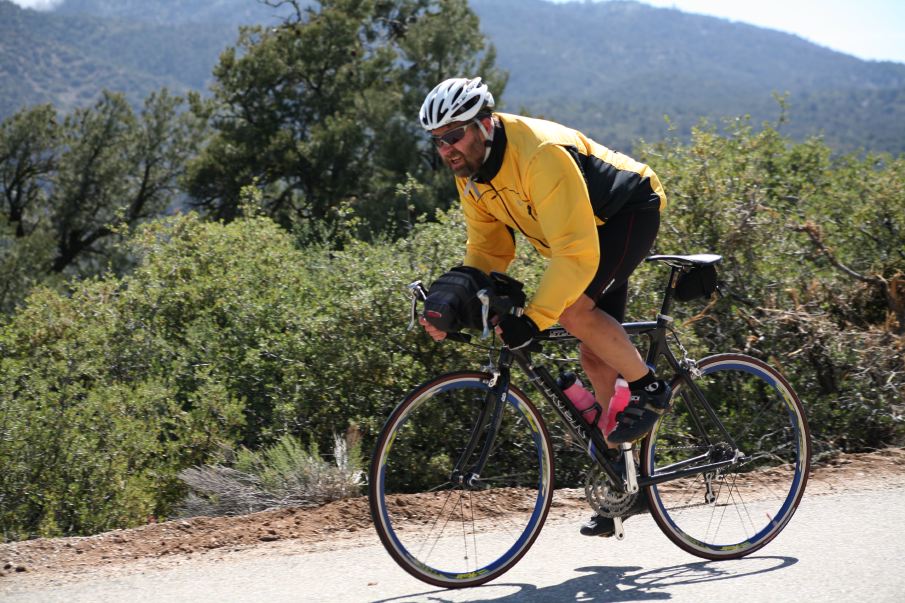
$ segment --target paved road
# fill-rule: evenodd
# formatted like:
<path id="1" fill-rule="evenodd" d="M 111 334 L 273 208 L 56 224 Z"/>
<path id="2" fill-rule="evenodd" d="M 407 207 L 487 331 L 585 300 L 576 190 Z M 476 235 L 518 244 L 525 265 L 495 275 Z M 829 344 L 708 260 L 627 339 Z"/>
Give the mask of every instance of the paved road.
<path id="1" fill-rule="evenodd" d="M 0 585 L 0 601 L 102 601 L 189 601 L 193 603 L 234 601 L 303 602 L 447 602 L 470 601 L 520 602 L 613 601 L 727 602 L 830 601 L 904 602 L 905 592 L 905 489 L 806 497 L 789 526 L 773 543 L 753 556 L 739 561 L 711 562 L 691 557 L 670 543 L 647 515 L 627 522 L 626 540 L 580 538 L 575 522 L 549 521 L 534 547 L 514 569 L 493 583 L 472 589 L 444 591 L 419 582 L 396 566 L 373 537 L 372 544 L 349 550 L 213 562 L 193 561 L 173 569 L 124 574 L 113 579 L 64 585 L 27 592 Z"/>

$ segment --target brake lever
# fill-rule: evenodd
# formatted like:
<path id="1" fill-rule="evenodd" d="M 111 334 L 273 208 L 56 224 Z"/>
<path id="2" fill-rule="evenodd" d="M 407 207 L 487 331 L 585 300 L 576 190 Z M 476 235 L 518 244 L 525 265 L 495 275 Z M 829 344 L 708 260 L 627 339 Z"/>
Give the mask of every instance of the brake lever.
<path id="1" fill-rule="evenodd" d="M 489 320 L 489 314 L 491 302 L 489 294 L 487 289 L 478 290 L 477 296 L 482 304 L 482 308 L 481 313 L 483 326 L 482 339 L 486 339 L 490 335 Z"/>
<path id="2" fill-rule="evenodd" d="M 476 294 L 482 304 L 482 315 L 483 331 L 482 338 L 487 338 L 490 334 L 489 314 L 492 309 L 500 316 L 507 314 L 511 314 L 515 316 L 522 316 L 524 312 L 524 308 L 513 304 L 507 296 L 499 297 L 491 297 L 490 292 L 486 289 L 482 289 Z"/>
<path id="3" fill-rule="evenodd" d="M 417 322 L 417 305 L 418 301 L 425 301 L 427 296 L 427 292 L 420 280 L 416 280 L 408 285 L 407 286 L 411 300 L 410 321 L 407 330 L 412 330 Z"/>

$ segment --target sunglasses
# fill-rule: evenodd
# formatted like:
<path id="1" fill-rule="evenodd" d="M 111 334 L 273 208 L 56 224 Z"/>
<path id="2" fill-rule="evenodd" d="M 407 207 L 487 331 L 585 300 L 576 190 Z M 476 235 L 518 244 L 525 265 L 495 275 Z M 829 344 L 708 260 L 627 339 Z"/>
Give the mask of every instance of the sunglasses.
<path id="1" fill-rule="evenodd" d="M 460 126 L 448 131 L 441 135 L 436 136 L 432 134 L 431 140 L 437 148 L 441 148 L 444 144 L 452 146 L 460 141 L 464 138 L 467 128 L 475 122 L 468 122 Z"/>

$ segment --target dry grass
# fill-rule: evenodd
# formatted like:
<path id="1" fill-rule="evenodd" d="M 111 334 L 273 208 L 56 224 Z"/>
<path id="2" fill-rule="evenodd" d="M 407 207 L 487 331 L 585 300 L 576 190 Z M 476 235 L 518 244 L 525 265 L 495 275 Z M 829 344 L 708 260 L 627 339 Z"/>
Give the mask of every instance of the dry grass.
<path id="1" fill-rule="evenodd" d="M 333 463 L 321 458 L 315 446 L 307 450 L 294 438 L 286 436 L 271 447 L 258 452 L 242 451 L 237 456 L 235 466 L 211 465 L 190 468 L 181 472 L 179 477 L 192 491 L 180 506 L 179 513 L 181 517 L 210 516 L 231 516 L 251 513 L 269 509 L 291 507 L 311 507 L 358 495 L 364 478 L 356 433 L 351 431 L 346 437 L 334 436 Z"/>

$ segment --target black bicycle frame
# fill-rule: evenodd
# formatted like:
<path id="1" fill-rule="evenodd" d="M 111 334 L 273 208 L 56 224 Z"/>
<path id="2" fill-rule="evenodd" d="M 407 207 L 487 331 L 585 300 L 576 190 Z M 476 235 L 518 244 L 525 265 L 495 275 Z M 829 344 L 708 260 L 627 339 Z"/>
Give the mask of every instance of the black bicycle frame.
<path id="1" fill-rule="evenodd" d="M 625 492 L 623 476 L 614 469 L 613 462 L 603 453 L 609 448 L 600 430 L 588 424 L 545 367 L 531 363 L 530 352 L 502 347 L 500 351 L 497 364 L 492 376 L 486 400 L 467 444 L 450 477 L 451 481 L 478 488 L 480 474 L 489 458 L 502 421 L 502 412 L 510 385 L 511 367 L 514 362 L 521 369 L 559 417 L 566 428 L 605 472 L 617 491 Z M 648 344 L 645 360 L 649 366 L 655 366 L 661 356 L 674 372 L 672 387 L 682 383 L 687 412 L 703 438 L 709 442 L 704 424 L 695 407 L 684 392 L 691 392 L 698 405 L 735 450 L 735 443 L 692 378 L 691 368 L 676 358 L 667 344 L 666 335 L 672 319 L 669 315 L 675 284 L 681 268 L 673 266 L 657 321 L 630 322 L 621 324 L 629 336 L 647 336 Z M 655 476 L 638 477 L 639 488 L 681 478 L 713 471 L 737 462 L 736 458 L 699 465 L 694 464 L 711 456 L 707 453 L 663 468 Z M 562 328 L 551 328 L 542 332 L 536 339 L 539 343 L 545 341 L 561 343 L 578 340 Z M 484 433 L 480 454 L 475 462 L 465 469 L 482 439 Z M 681 468 L 692 464 L 696 465 L 689 469 Z"/>
<path id="2" fill-rule="evenodd" d="M 492 374 L 484 404 L 467 443 L 453 469 L 449 480 L 471 487 L 479 487 L 479 477 L 490 455 L 501 424 L 502 412 L 509 389 L 512 363 L 517 364 L 560 417 L 566 427 L 610 477 L 613 483 L 622 484 L 622 477 L 614 468 L 611 461 L 602 453 L 608 448 L 599 430 L 591 429 L 545 367 L 532 365 L 529 355 L 524 352 L 501 348 L 496 369 Z M 574 338 L 563 329 L 543 332 L 541 339 L 556 339 L 566 341 Z M 474 463 L 469 463 L 482 440 L 481 451 Z"/>

